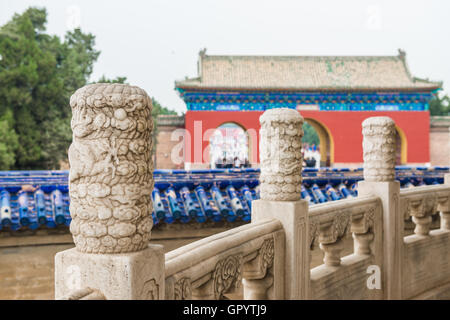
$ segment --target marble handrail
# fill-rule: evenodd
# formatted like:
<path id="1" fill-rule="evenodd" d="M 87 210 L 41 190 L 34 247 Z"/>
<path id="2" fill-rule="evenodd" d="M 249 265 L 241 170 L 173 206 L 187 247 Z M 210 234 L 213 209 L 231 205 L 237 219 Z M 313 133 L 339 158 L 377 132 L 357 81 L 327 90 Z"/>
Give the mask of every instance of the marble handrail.
<path id="1" fill-rule="evenodd" d="M 240 286 L 241 279 L 244 278 L 244 298 L 248 299 L 281 298 L 282 292 L 282 268 L 273 267 L 280 264 L 273 261 L 280 260 L 284 253 L 284 232 L 279 222 L 275 219 L 271 219 L 238 227 L 200 240 L 167 253 L 165 259 L 166 299 L 222 299 L 225 294 Z"/>

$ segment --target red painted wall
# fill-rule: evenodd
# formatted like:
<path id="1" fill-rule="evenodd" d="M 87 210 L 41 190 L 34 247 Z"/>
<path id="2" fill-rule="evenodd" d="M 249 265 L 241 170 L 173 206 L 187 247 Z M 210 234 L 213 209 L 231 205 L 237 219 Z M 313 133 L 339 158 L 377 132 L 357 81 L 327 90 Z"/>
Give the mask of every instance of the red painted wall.
<path id="1" fill-rule="evenodd" d="M 429 111 L 308 111 L 299 111 L 304 118 L 310 118 L 318 121 L 328 128 L 334 142 L 334 163 L 342 163 L 363 162 L 362 151 L 362 130 L 361 123 L 367 118 L 375 116 L 390 116 L 399 128 L 403 130 L 407 141 L 407 163 L 425 163 L 430 161 L 429 152 Z M 226 122 L 234 122 L 240 125 L 245 129 L 255 129 L 259 133 L 260 126 L 259 117 L 264 112 L 252 111 L 187 111 L 185 119 L 185 127 L 191 136 L 190 145 L 191 152 L 185 154 L 185 162 L 206 162 L 198 151 L 196 160 L 194 156 L 195 148 L 205 150 L 209 143 L 207 137 L 200 139 L 207 129 L 214 129 Z M 195 132 L 194 127 L 194 121 L 200 121 Z"/>

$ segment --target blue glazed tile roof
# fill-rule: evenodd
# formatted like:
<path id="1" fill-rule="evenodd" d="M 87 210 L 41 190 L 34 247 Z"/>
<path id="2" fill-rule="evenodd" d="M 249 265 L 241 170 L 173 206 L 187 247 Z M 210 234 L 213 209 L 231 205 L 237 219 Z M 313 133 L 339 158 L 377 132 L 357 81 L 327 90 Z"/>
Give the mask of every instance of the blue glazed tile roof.
<path id="1" fill-rule="evenodd" d="M 153 202 L 153 210 L 152 214 L 155 226 L 162 223 L 186 223 L 190 221 L 201 223 L 208 221 L 250 221 L 251 201 L 259 198 L 259 169 L 218 169 L 214 170 L 154 170 L 155 187 L 152 194 Z M 21 229 L 54 228 L 60 225 L 69 226 L 71 221 L 69 209 L 68 180 L 68 171 L 0 171 L 0 230 L 15 231 Z M 362 169 L 334 168 L 325 168 L 317 169 L 305 168 L 303 172 L 303 183 L 301 196 L 312 204 L 337 200 L 357 195 L 356 182 L 362 179 Z M 443 174 L 449 172 L 449 167 L 396 167 L 397 178 L 403 187 L 409 187 L 425 184 L 443 184 Z"/>

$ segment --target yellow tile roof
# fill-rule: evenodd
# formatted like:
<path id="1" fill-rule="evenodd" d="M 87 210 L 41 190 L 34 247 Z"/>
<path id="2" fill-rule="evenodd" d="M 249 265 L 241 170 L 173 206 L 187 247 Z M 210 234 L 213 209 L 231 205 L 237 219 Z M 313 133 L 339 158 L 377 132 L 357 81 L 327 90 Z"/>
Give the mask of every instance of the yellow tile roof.
<path id="1" fill-rule="evenodd" d="M 442 87 L 442 83 L 414 78 L 410 74 L 405 59 L 405 53 L 401 50 L 398 56 L 240 56 L 206 55 L 204 51 L 199 55 L 199 77 L 174 82 L 177 88 L 206 89 L 240 89 L 257 90 L 272 89 L 301 90 L 351 90 L 390 89 L 409 90 L 413 89 L 432 90 Z"/>

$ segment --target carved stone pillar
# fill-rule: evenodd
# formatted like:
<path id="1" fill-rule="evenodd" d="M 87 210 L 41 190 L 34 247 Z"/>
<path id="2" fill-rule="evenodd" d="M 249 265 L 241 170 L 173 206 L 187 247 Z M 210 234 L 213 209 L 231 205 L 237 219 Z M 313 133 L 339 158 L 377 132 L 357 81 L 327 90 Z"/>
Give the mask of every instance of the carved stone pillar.
<path id="1" fill-rule="evenodd" d="M 363 158 L 364 162 L 363 166 L 364 172 L 364 181 L 393 181 L 395 177 L 396 149 L 396 131 L 394 121 L 388 117 L 373 117 L 364 120 L 362 124 L 363 142 Z"/>
<path id="2" fill-rule="evenodd" d="M 260 185 L 260 197 L 262 200 L 281 201 L 293 201 L 300 200 L 301 185 L 302 179 L 302 163 L 301 142 L 303 135 L 303 119 L 297 111 L 293 109 L 281 108 L 267 110 L 260 118 L 261 127 L 260 132 L 260 160 L 261 164 Z"/>
<path id="3" fill-rule="evenodd" d="M 70 172 L 69 178 L 70 209 L 72 220 L 70 228 L 78 251 L 89 253 L 122 253 L 142 250 L 147 247 L 152 226 L 151 210 L 152 206 L 150 194 L 153 188 L 153 165 L 151 157 L 152 140 L 151 135 L 153 125 L 151 116 L 152 104 L 145 91 L 137 87 L 119 84 L 92 84 L 77 90 L 70 99 L 73 115 L 71 124 L 73 132 L 73 141 L 69 149 Z"/>
<path id="4" fill-rule="evenodd" d="M 400 186 L 399 182 L 395 180 L 396 146 L 396 130 L 394 121 L 388 117 L 372 117 L 363 121 L 362 126 L 363 139 L 364 181 L 358 182 L 358 196 L 374 195 L 380 197 L 382 202 L 383 214 L 383 242 L 382 246 L 383 250 L 383 286 L 384 294 L 386 299 L 401 299 L 401 283 L 403 248 L 403 229 L 404 225 L 403 216 L 400 210 Z M 366 243 L 369 239 L 364 239 L 362 243 L 361 253 L 368 252 Z"/>
<path id="5" fill-rule="evenodd" d="M 56 257 L 56 298 L 66 295 L 72 290 L 77 290 L 87 287 L 100 290 L 107 299 L 157 299 L 164 296 L 163 289 L 164 258 L 161 246 L 149 246 L 152 224 L 151 210 L 152 212 L 151 194 L 153 187 L 153 165 L 151 156 L 153 123 L 151 118 L 152 104 L 146 92 L 138 87 L 120 84 L 108 84 L 100 83 L 86 86 L 77 90 L 71 97 L 73 142 L 69 149 L 70 172 L 69 177 L 70 211 L 72 219 L 70 227 L 76 248 L 58 253 Z"/>
<path id="6" fill-rule="evenodd" d="M 261 164 L 260 187 L 260 200 L 252 201 L 252 222 L 275 218 L 279 220 L 283 226 L 286 239 L 284 263 L 284 275 L 282 279 L 275 273 L 273 287 L 278 287 L 281 280 L 284 284 L 284 299 L 307 299 L 309 295 L 310 269 L 310 248 L 308 202 L 300 199 L 302 166 L 301 141 L 303 134 L 303 119 L 296 110 L 284 108 L 267 110 L 260 118 L 261 127 L 260 134 L 260 158 Z"/>

